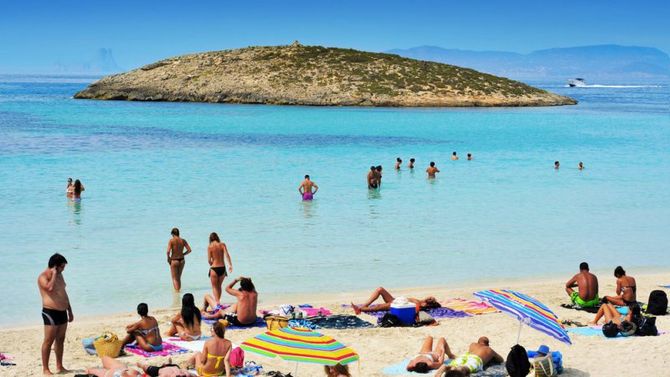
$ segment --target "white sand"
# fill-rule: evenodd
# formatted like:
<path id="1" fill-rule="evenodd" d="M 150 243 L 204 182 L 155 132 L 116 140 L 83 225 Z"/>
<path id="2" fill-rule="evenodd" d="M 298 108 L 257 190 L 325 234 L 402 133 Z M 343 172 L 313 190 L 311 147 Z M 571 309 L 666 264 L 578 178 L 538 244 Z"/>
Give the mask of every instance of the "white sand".
<path id="1" fill-rule="evenodd" d="M 426 335 L 446 337 L 453 351 L 458 354 L 465 351 L 469 343 L 484 335 L 490 338 L 492 347 L 504 356 L 516 341 L 518 322 L 501 313 L 461 319 L 441 319 L 439 326 L 408 328 L 345 330 L 323 330 L 323 332 L 354 348 L 361 356 L 360 364 L 351 364 L 353 376 L 382 376 L 383 367 L 396 363 L 417 353 L 422 340 Z M 610 339 L 572 335 L 573 345 L 568 346 L 524 325 L 521 335 L 521 344 L 532 350 L 542 343 L 563 353 L 566 376 L 670 376 L 670 334 L 654 337 L 633 337 L 625 339 Z M 564 282 L 555 279 L 544 281 L 508 281 L 476 286 L 452 288 L 427 288 L 399 290 L 393 294 L 420 297 L 433 294 L 440 299 L 461 297 L 470 299 L 473 291 L 489 288 L 506 288 L 515 289 L 537 298 L 553 309 L 560 318 L 576 320 L 585 323 L 593 318 L 593 314 L 560 308 L 559 303 L 569 302 L 563 288 Z M 122 336 L 125 325 L 136 320 L 136 315 L 128 313 L 99 318 L 78 318 L 69 326 L 65 347 L 65 367 L 80 373 L 87 367 L 94 367 L 100 364 L 97 357 L 85 354 L 80 339 L 98 335 L 108 329 Z M 32 376 L 41 374 L 40 348 L 44 326 L 37 325 L 28 327 L 1 329 L 0 351 L 14 355 L 17 367 L 0 367 L 0 376 Z M 344 293 L 332 294 L 327 297 L 312 295 L 288 296 L 273 298 L 271 302 L 265 297 L 264 307 L 271 308 L 274 303 L 309 303 L 328 307 L 336 313 L 352 312 L 339 305 L 351 301 L 362 302 L 367 296 L 368 292 L 360 292 L 353 295 Z M 636 275 L 639 301 L 646 301 L 651 290 L 661 283 L 670 283 L 670 272 Z M 247 360 L 254 360 L 262 364 L 266 370 L 294 371 L 296 364 L 247 353 Z M 227 337 L 238 344 L 264 330 L 258 329 L 227 331 Z M 614 277 L 602 274 L 600 280 L 600 295 L 614 294 Z M 323 376 L 322 368 L 314 365 L 300 364 L 298 376 Z M 176 310 L 154 310 L 151 314 L 158 318 L 163 331 L 168 330 L 164 325 Z M 670 331 L 670 315 L 657 319 L 658 330 Z M 138 357 L 129 356 L 119 359 L 126 362 L 138 361 Z M 161 364 L 165 359 L 147 359 L 151 364 Z M 173 359 L 178 362 L 186 359 L 188 355 L 179 355 Z"/>

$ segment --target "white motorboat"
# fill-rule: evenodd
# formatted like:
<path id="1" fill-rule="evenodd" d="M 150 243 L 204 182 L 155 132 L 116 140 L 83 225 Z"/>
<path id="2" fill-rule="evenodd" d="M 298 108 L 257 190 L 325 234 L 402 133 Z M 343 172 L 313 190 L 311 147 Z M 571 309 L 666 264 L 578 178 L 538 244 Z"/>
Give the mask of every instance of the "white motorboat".
<path id="1" fill-rule="evenodd" d="M 576 78 L 568 80 L 568 86 L 571 87 L 585 87 L 587 86 L 584 79 L 582 78 Z"/>

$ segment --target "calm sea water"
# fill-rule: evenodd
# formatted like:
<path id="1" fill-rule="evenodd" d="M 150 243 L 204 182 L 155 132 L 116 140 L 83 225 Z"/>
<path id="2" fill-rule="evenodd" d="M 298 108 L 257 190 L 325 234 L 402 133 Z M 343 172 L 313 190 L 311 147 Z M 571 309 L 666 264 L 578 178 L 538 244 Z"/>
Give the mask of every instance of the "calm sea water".
<path id="1" fill-rule="evenodd" d="M 4 305 L 0 305 L 0 324 L 40 322 L 36 278 L 53 252 L 62 252 L 69 261 L 66 277 L 75 314 L 130 311 L 142 300 L 154 307 L 169 307 L 174 301 L 165 254 L 170 229 L 176 225 L 194 248 L 184 271 L 184 291 L 203 295 L 208 289 L 206 250 L 208 234 L 215 230 L 230 247 L 236 275 L 252 275 L 262 296 L 290 292 L 334 292 L 371 289 L 379 285 L 394 286 L 447 285 L 487 278 L 523 277 L 572 273 L 579 262 L 587 259 L 594 268 L 609 270 L 620 263 L 633 273 L 648 267 L 670 267 L 670 91 L 668 87 L 570 89 L 542 82 L 538 85 L 579 99 L 578 107 L 490 109 L 385 109 L 82 101 L 70 98 L 91 79 L 0 77 L 0 228 L 4 236 L 0 273 Z M 305 173 L 321 186 L 314 203 L 302 203 L 296 189 Z M 81 203 L 69 202 L 64 195 L 66 177 L 80 178 L 87 188 Z M 370 164 L 385 166 L 382 190 L 369 192 L 364 178 Z M 417 170 L 393 171 L 395 157 L 417 158 Z M 442 171 L 436 180 L 428 181 L 423 170 L 433 160 Z M 475 161 L 449 161 L 450 152 L 473 153 Z M 553 160 L 561 160 L 561 171 L 553 171 Z M 585 171 L 577 171 L 577 162 L 584 161 Z"/>

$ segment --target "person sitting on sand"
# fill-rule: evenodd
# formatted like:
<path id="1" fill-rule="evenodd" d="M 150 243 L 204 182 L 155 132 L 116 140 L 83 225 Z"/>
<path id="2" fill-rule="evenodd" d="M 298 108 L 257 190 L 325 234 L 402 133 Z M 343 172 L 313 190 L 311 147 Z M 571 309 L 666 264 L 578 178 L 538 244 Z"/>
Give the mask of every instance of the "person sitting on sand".
<path id="1" fill-rule="evenodd" d="M 157 320 L 153 317 L 148 315 L 148 305 L 145 303 L 140 303 L 137 307 L 137 312 L 141 318 L 139 321 L 125 327 L 128 334 L 123 341 L 123 346 L 136 341 L 138 347 L 147 352 L 153 352 L 160 351 L 163 349 L 161 337 Z"/>
<path id="2" fill-rule="evenodd" d="M 188 377 L 192 376 L 188 370 L 181 369 L 169 359 L 168 363 L 159 367 L 155 366 L 150 366 L 145 363 L 139 362 L 134 366 L 127 365 L 108 356 L 103 356 L 101 360 L 104 368 L 92 368 L 86 369 L 85 373 L 99 377 L 137 377 L 146 375 L 152 377 Z"/>
<path id="3" fill-rule="evenodd" d="M 210 266 L 208 273 L 212 288 L 212 294 L 217 304 L 220 302 L 222 292 L 221 291 L 223 281 L 227 275 L 225 261 L 228 261 L 228 272 L 232 273 L 233 269 L 231 258 L 225 243 L 221 242 L 217 232 L 212 232 L 209 237 L 208 256 L 208 262 Z"/>
<path id="4" fill-rule="evenodd" d="M 196 368 L 198 376 L 208 377 L 213 376 L 220 376 L 225 373 L 226 377 L 231 377 L 231 367 L 229 359 L 232 348 L 232 344 L 229 340 L 225 339 L 225 328 L 220 322 L 216 322 L 212 327 L 212 338 L 207 340 L 203 346 L 202 352 L 196 352 L 188 361 L 189 366 Z"/>
<path id="5" fill-rule="evenodd" d="M 598 279 L 594 274 L 590 273 L 588 263 L 582 262 L 579 266 L 580 272 L 572 277 L 565 285 L 565 290 L 570 297 L 573 304 L 577 305 L 582 308 L 588 308 L 597 306 L 600 301 L 598 295 Z M 573 290 L 577 287 L 578 291 Z"/>
<path id="6" fill-rule="evenodd" d="M 454 359 L 455 355 L 450 351 L 445 338 L 441 337 L 437 339 L 437 343 L 433 349 L 433 336 L 427 336 L 423 343 L 419 353 L 412 358 L 406 367 L 407 371 L 425 374 L 432 370 L 440 368 L 444 363 L 445 359 L 445 355 L 450 359 Z"/>
<path id="7" fill-rule="evenodd" d="M 614 272 L 614 275 L 617 279 L 616 284 L 616 296 L 605 296 L 603 300 L 605 302 L 611 303 L 617 306 L 623 306 L 632 304 L 637 302 L 636 295 L 636 282 L 634 278 L 630 276 L 627 276 L 625 271 L 621 266 L 617 266 Z"/>
<path id="8" fill-rule="evenodd" d="M 501 363 L 505 360 L 490 347 L 488 338 L 483 336 L 479 338 L 476 343 L 471 343 L 468 350 L 465 354 L 452 358 L 452 360 L 449 364 L 441 366 L 436 373 L 434 377 L 452 377 L 467 376 L 471 374 L 483 371 L 484 367 L 492 363 Z M 448 345 L 445 342 L 445 351 L 448 355 L 452 355 Z"/>
<path id="9" fill-rule="evenodd" d="M 401 169 L 402 159 L 399 157 L 396 159 L 395 170 L 399 170 Z"/>
<path id="10" fill-rule="evenodd" d="M 352 307 L 357 315 L 363 312 L 389 311 L 392 303 L 395 299 L 384 287 L 380 287 L 375 290 L 367 301 L 363 304 L 359 306 L 352 303 Z M 407 298 L 408 302 L 418 304 L 421 309 L 436 308 L 441 306 L 433 296 L 429 296 L 422 300 L 414 298 Z M 384 303 L 372 305 L 380 297 L 383 299 Z"/>
<path id="11" fill-rule="evenodd" d="M 182 307 L 180 312 L 173 317 L 171 327 L 166 334 L 169 336 L 177 336 L 186 341 L 200 340 L 201 336 L 201 319 L 202 319 L 200 311 L 194 304 L 194 296 L 187 292 L 182 298 Z"/>
<path id="12" fill-rule="evenodd" d="M 377 189 L 379 186 L 377 179 L 376 167 L 375 166 L 371 166 L 367 176 L 368 189 Z"/>
<path id="13" fill-rule="evenodd" d="M 428 168 L 427 167 L 426 171 L 428 175 L 428 178 L 434 178 L 436 177 L 436 173 L 438 173 L 441 171 L 436 167 L 435 166 L 435 162 L 433 162 L 431 161 Z"/>
<path id="14" fill-rule="evenodd" d="M 453 161 L 459 160 L 459 158 L 456 151 L 455 150 L 452 154 L 451 159 Z"/>
<path id="15" fill-rule="evenodd" d="M 347 365 L 343 365 L 338 363 L 339 364 L 324 366 L 325 375 L 328 377 L 351 377 L 349 370 Z"/>
<path id="16" fill-rule="evenodd" d="M 593 321 L 589 322 L 590 325 L 597 325 L 601 318 L 605 318 L 605 323 L 613 322 L 617 325 L 621 325 L 622 321 L 628 321 L 636 324 L 637 325 L 642 317 L 640 305 L 636 302 L 635 302 L 628 305 L 628 312 L 625 316 L 619 313 L 614 305 L 610 303 L 606 303 L 601 306 L 596 314 Z"/>
<path id="17" fill-rule="evenodd" d="M 168 243 L 166 252 L 167 256 L 167 261 L 170 267 L 173 285 L 175 291 L 179 292 L 181 288 L 181 278 L 185 264 L 185 256 L 192 252 L 191 248 L 186 240 L 180 237 L 179 229 L 175 227 L 171 231 L 171 238 Z M 183 252 L 185 248 L 187 252 Z"/>
<path id="18" fill-rule="evenodd" d="M 203 318 L 210 319 L 222 318 L 236 326 L 247 326 L 256 322 L 257 318 L 257 310 L 258 294 L 251 279 L 247 277 L 238 277 L 226 287 L 226 292 L 232 296 L 237 297 L 237 302 L 227 309 L 218 311 L 213 314 L 203 313 Z M 237 289 L 232 288 L 239 282 L 241 287 Z M 209 306 L 215 307 L 216 303 L 212 302 L 208 302 Z M 206 296 L 206 300 L 211 298 Z"/>
<path id="19" fill-rule="evenodd" d="M 408 166 L 409 169 L 414 169 L 415 158 L 414 160 L 414 158 L 410 158 Z"/>
<path id="20" fill-rule="evenodd" d="M 300 185 L 298 190 L 302 197 L 303 201 L 308 201 L 313 200 L 314 195 L 315 195 L 319 188 L 317 184 L 311 181 L 309 175 L 304 175 L 304 181 Z"/>

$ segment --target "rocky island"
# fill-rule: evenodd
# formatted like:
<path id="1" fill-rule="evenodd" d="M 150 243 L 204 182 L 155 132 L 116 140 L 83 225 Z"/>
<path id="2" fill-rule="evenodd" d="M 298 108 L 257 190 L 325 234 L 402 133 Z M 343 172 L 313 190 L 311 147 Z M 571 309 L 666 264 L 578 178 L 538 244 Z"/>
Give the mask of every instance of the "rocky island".
<path id="1" fill-rule="evenodd" d="M 159 61 L 128 72 L 104 77 L 73 96 L 80 99 L 270 104 L 287 105 L 344 106 L 449 107 L 484 106 L 547 106 L 576 104 L 575 100 L 511 80 L 452 65 L 410 59 L 391 54 L 367 52 L 349 49 L 305 46 L 296 42 L 291 45 L 256 47 L 184 55 Z"/>

